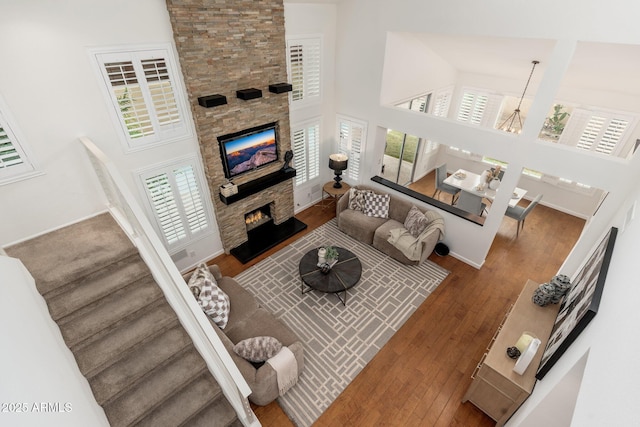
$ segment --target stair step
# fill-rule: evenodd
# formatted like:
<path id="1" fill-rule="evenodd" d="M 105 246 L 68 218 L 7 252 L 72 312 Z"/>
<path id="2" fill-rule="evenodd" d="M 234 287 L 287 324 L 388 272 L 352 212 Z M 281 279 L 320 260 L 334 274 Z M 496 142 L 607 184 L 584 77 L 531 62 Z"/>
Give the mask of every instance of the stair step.
<path id="1" fill-rule="evenodd" d="M 163 294 L 150 275 L 141 280 L 133 283 L 85 307 L 58 321 L 63 336 L 68 346 L 73 347 L 95 334 L 106 329 L 111 329 L 128 316 L 145 307 L 153 304 L 155 300 Z"/>
<path id="2" fill-rule="evenodd" d="M 7 248 L 7 253 L 23 262 L 35 280 L 37 289 L 47 302 L 50 314 L 57 323 L 66 343 L 73 353 L 80 369 L 87 379 L 97 402 L 102 405 L 111 425 L 192 426 L 241 426 L 237 416 L 201 357 L 134 246 L 110 214 L 106 213 Z"/>
<path id="3" fill-rule="evenodd" d="M 11 256 L 20 259 L 34 278 L 39 292 L 44 295 L 53 290 L 86 275 L 101 269 L 117 260 L 120 260 L 137 252 L 135 248 L 121 229 L 108 213 L 104 213 L 75 224 L 70 225 L 4 249 Z"/>
<path id="4" fill-rule="evenodd" d="M 160 369 L 174 357 L 188 346 L 192 345 L 191 340 L 182 327 L 179 325 L 159 335 L 154 339 L 129 350 L 128 354 L 104 370 L 88 379 L 98 404 L 103 404 L 109 400 L 118 398 L 121 393 L 154 369 Z"/>
<path id="5" fill-rule="evenodd" d="M 175 360 L 159 369 L 152 371 L 126 392 L 114 400 L 103 406 L 111 425 L 132 425 L 137 420 L 144 417 L 146 413 L 151 413 L 173 394 L 178 390 L 185 386 L 206 371 L 206 365 L 192 345 Z M 161 426 L 170 424 L 157 424 Z M 179 410 L 184 411 L 184 407 Z"/>
<path id="6" fill-rule="evenodd" d="M 226 400 L 219 387 L 207 370 L 206 372 L 182 389 L 177 392 L 155 410 L 135 425 L 141 427 L 172 426 L 177 426 L 188 420 L 191 414 L 200 410 L 215 400 L 225 400 L 226 405 L 219 405 L 224 412 L 217 414 L 209 420 L 209 426 L 226 426 L 228 423 L 222 424 L 218 418 L 228 418 L 227 409 L 231 407 L 231 411 L 235 417 L 232 407 Z"/>
<path id="7" fill-rule="evenodd" d="M 216 399 L 181 425 L 181 427 L 225 427 L 236 426 L 241 427 L 242 425 L 238 418 L 233 408 L 227 399 Z"/>
<path id="8" fill-rule="evenodd" d="M 136 254 L 113 264 L 106 268 L 85 277 L 66 286 L 58 288 L 65 290 L 52 297 L 52 292 L 46 295 L 47 303 L 52 317 L 55 321 L 66 316 L 99 299 L 149 274 L 149 270 L 140 257 Z"/>
<path id="9" fill-rule="evenodd" d="M 117 328 L 110 331 L 99 339 L 82 348 L 78 349 L 74 352 L 79 367 L 82 373 L 90 377 L 96 375 L 98 370 L 103 370 L 110 364 L 114 363 L 131 348 L 155 337 L 166 330 L 177 325 L 178 321 L 177 317 L 170 306 L 165 302 L 155 302 L 153 309 L 148 310 L 129 322 L 120 324 Z"/>

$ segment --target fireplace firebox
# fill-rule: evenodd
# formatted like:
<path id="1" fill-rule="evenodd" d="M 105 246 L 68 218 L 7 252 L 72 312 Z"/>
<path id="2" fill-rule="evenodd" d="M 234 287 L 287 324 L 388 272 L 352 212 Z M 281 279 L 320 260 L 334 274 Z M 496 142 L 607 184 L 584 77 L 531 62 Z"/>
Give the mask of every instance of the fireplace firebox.
<path id="1" fill-rule="evenodd" d="M 270 203 L 259 208 L 245 214 L 245 221 L 247 232 L 248 232 L 267 223 L 272 221 L 271 214 Z"/>

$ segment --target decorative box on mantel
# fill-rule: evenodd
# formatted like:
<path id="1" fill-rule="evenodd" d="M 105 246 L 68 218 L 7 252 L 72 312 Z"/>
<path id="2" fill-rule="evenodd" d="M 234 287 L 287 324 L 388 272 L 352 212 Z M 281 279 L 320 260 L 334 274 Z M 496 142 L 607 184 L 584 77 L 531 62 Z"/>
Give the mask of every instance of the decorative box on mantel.
<path id="1" fill-rule="evenodd" d="M 259 192 L 273 186 L 292 178 L 296 176 L 296 170 L 292 168 L 287 169 L 281 169 L 277 171 L 248 182 L 237 186 L 237 193 L 226 197 L 222 192 L 222 188 L 221 186 L 220 198 L 222 202 L 228 205 L 243 199 Z"/>
<path id="2" fill-rule="evenodd" d="M 230 182 L 225 184 L 220 187 L 220 193 L 226 197 L 229 197 L 238 193 L 238 186 Z"/>

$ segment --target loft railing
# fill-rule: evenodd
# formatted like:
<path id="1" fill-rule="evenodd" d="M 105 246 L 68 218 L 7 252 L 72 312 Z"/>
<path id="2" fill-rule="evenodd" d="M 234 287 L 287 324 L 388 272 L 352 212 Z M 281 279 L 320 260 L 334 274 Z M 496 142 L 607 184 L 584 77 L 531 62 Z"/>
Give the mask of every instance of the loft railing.
<path id="1" fill-rule="evenodd" d="M 110 212 L 137 248 L 174 311 L 199 352 L 230 403 L 234 408 L 243 425 L 256 427 L 261 425 L 252 411 L 248 400 L 251 390 L 211 325 L 208 319 L 185 284 L 183 278 L 135 199 L 113 164 L 99 148 L 88 138 L 81 136 L 80 140 L 86 150 L 107 198 Z"/>

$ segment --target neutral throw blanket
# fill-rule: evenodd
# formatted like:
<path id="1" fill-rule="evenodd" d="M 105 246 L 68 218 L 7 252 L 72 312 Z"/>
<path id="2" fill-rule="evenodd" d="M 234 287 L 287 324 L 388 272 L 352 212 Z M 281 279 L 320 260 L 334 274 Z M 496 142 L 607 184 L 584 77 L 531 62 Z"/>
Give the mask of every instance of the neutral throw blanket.
<path id="1" fill-rule="evenodd" d="M 273 367 L 277 375 L 277 380 L 280 396 L 284 395 L 289 389 L 297 383 L 298 376 L 297 373 L 298 370 L 296 358 L 292 351 L 284 345 L 277 354 L 266 361 Z"/>
<path id="2" fill-rule="evenodd" d="M 426 228 L 417 238 L 411 235 L 407 229 L 403 227 L 390 230 L 388 242 L 392 244 L 406 256 L 409 260 L 416 261 L 420 260 L 422 253 L 422 243 L 425 238 L 433 232 L 440 232 L 440 240 L 444 235 L 444 220 L 440 218 L 432 220 Z"/>

